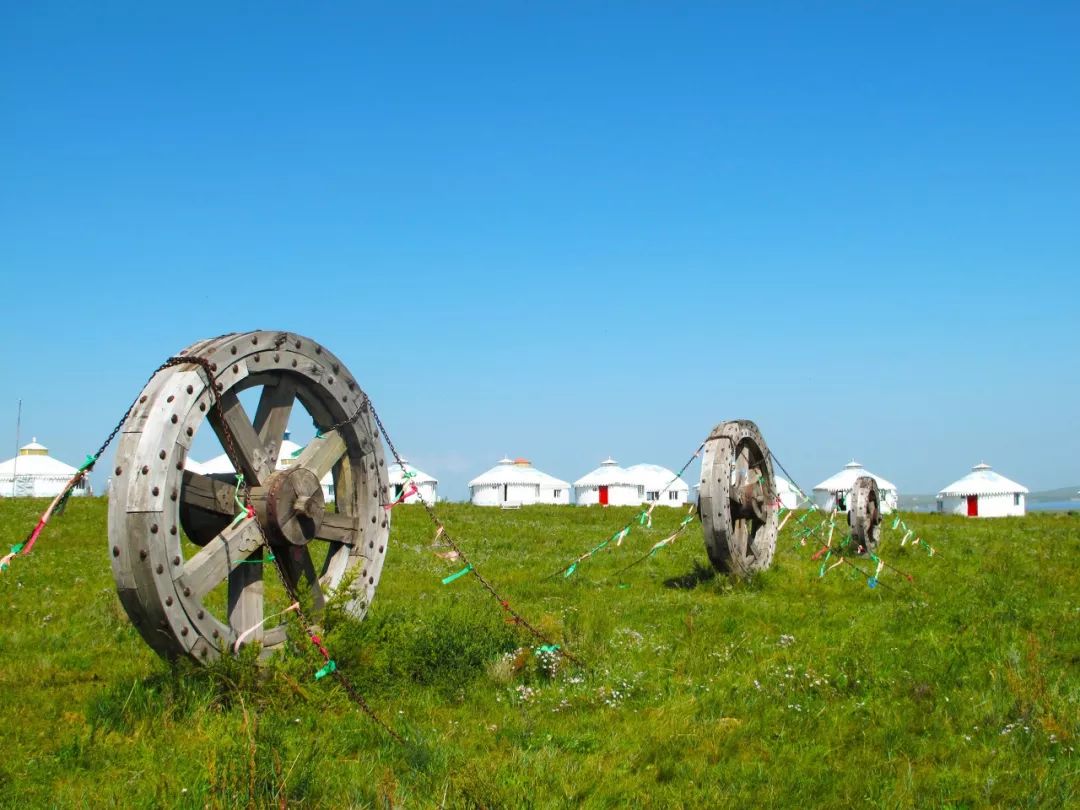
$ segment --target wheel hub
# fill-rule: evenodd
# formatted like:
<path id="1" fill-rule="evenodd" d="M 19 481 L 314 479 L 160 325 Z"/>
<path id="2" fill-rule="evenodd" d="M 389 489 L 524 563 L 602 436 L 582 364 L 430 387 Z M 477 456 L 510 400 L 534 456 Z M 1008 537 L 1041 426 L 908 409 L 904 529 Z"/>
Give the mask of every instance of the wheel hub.
<path id="1" fill-rule="evenodd" d="M 305 468 L 294 468 L 277 472 L 272 476 L 267 489 L 263 519 L 272 540 L 297 546 L 306 545 L 317 536 L 325 515 L 325 499 L 320 482 L 313 472 Z"/>

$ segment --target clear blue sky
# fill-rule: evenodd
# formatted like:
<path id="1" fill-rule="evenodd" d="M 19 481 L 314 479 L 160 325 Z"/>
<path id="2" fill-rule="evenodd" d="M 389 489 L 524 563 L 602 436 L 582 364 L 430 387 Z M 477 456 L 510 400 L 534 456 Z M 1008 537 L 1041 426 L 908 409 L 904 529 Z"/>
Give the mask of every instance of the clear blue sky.
<path id="1" fill-rule="evenodd" d="M 983 459 L 1034 489 L 1080 484 L 1080 280 L 1080 6 L 1074 3 L 734 4 L 395 4 L 396 13 L 349 4 L 4 3 L 0 28 L 0 236 L 5 342 L 0 363 L 0 459 L 13 451 L 17 399 L 23 399 L 23 441 L 34 434 L 70 463 L 93 451 L 159 361 L 199 338 L 254 328 L 287 329 L 315 337 L 341 356 L 371 395 L 401 449 L 453 498 L 464 498 L 466 481 L 509 452 L 571 481 L 611 454 L 624 464 L 647 460 L 677 468 L 716 421 L 752 417 L 800 483 L 810 487 L 854 456 L 907 492 L 935 491 Z"/>

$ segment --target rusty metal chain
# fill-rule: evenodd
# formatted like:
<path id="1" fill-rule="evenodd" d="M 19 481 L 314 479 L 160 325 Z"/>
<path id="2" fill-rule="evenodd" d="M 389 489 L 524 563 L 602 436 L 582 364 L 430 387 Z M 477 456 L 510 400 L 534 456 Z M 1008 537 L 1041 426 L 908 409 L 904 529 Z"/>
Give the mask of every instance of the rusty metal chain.
<path id="1" fill-rule="evenodd" d="M 514 609 L 506 599 L 502 597 L 490 581 L 481 574 L 455 539 L 450 535 L 430 504 L 420 498 L 420 500 L 429 518 L 440 532 L 441 537 L 457 554 L 461 561 L 468 566 L 469 571 L 499 604 L 502 609 L 510 616 L 513 623 L 526 629 L 529 633 L 546 646 L 555 646 L 559 654 L 578 665 L 584 667 L 584 662 L 575 655 L 563 649 Z M 404 472 L 403 460 L 368 395 L 364 392 L 362 402 L 351 416 L 319 431 L 324 434 L 337 430 L 355 421 L 363 413 L 370 411 L 379 433 L 385 441 L 395 461 Z"/>

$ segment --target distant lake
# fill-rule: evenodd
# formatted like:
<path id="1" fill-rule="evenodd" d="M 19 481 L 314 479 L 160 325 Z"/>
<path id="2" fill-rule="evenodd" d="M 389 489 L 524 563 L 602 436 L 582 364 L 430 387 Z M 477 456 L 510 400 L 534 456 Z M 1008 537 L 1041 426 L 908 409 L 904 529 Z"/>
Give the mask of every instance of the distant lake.
<path id="1" fill-rule="evenodd" d="M 1027 508 L 1031 511 L 1080 511 L 1080 500 L 1073 500 L 1069 501 L 1063 501 L 1041 502 L 1029 503 Z"/>

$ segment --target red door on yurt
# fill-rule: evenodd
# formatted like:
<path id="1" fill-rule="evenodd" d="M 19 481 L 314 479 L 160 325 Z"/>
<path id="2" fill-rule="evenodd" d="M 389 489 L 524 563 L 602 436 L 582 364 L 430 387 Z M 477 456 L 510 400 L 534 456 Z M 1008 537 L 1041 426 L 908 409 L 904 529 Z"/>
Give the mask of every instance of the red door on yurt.
<path id="1" fill-rule="evenodd" d="M 967 516 L 978 516 L 978 500 L 976 495 L 969 495 L 967 498 Z"/>
<path id="2" fill-rule="evenodd" d="M 608 486 L 600 486 L 598 489 L 599 505 L 608 505 L 609 500 L 608 497 Z"/>

